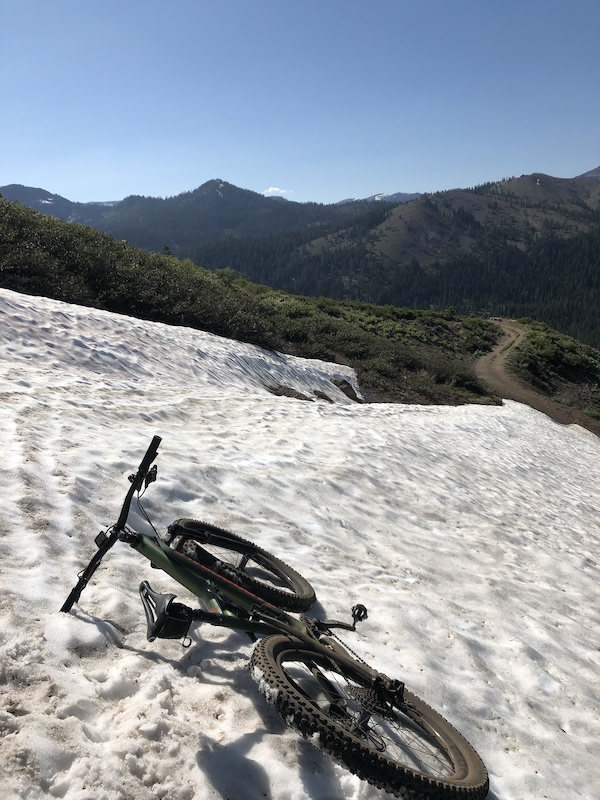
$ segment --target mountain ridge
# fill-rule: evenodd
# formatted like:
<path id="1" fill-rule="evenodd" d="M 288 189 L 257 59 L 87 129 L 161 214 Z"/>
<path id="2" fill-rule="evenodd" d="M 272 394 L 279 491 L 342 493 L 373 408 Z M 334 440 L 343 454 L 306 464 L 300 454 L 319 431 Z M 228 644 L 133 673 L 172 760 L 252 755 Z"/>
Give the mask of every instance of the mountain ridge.
<path id="1" fill-rule="evenodd" d="M 595 178 L 600 179 L 600 166 L 597 167 L 577 177 L 591 177 Z"/>
<path id="2" fill-rule="evenodd" d="M 191 256 L 193 248 L 205 242 L 240 237 L 268 235 L 301 229 L 322 230 L 343 227 L 356 218 L 392 204 L 367 200 L 358 200 L 340 204 L 298 203 L 294 201 L 274 203 L 272 198 L 248 189 L 242 189 L 218 178 L 209 180 L 195 189 L 170 197 L 148 197 L 132 194 L 115 203 L 75 203 L 45 190 L 15 185 L 0 187 L 0 193 L 6 200 L 19 202 L 39 212 L 71 222 L 89 225 L 136 246 L 160 252 L 165 246 L 181 257 Z"/>
<path id="3" fill-rule="evenodd" d="M 340 251 L 356 238 L 355 231 L 344 226 L 375 209 L 389 210 L 384 219 L 369 227 L 367 253 L 372 257 L 407 263 L 416 258 L 422 266 L 474 251 L 478 227 L 503 228 L 506 240 L 521 246 L 546 229 L 566 235 L 590 229 L 593 211 L 600 209 L 600 171 L 599 167 L 575 178 L 556 178 L 539 172 L 473 187 L 422 194 L 377 194 L 361 200 L 349 199 L 330 204 L 286 202 L 272 204 L 273 198 L 214 178 L 193 189 L 170 197 L 149 197 L 133 194 L 118 201 L 77 203 L 45 189 L 14 184 L 0 187 L 0 195 L 11 201 L 15 200 L 42 213 L 72 222 L 87 224 L 147 249 L 158 250 L 166 246 L 177 254 L 190 257 L 199 263 L 193 249 L 203 242 L 236 237 L 254 237 L 313 227 L 317 235 L 305 241 L 309 254 Z M 318 236 L 319 225 L 324 231 Z"/>
<path id="4" fill-rule="evenodd" d="M 219 178 L 210 179 L 194 189 L 184 191 L 175 195 L 159 196 L 155 195 L 147 196 L 134 193 L 126 196 L 120 200 L 102 201 L 73 201 L 47 189 L 20 184 L 8 184 L 0 187 L 0 194 L 10 201 L 15 200 L 44 213 L 43 205 L 50 205 L 56 201 L 78 207 L 88 207 L 92 206 L 113 207 L 132 197 L 159 200 L 168 200 L 190 194 L 211 185 L 220 184 L 234 186 Z M 431 193 L 423 192 L 403 192 L 389 193 L 381 192 L 362 198 L 351 197 L 325 204 L 314 201 L 308 201 L 300 204 L 339 205 L 348 203 L 381 202 L 405 203 Z M 600 166 L 572 178 L 555 178 L 555 180 L 576 180 L 580 178 L 591 178 L 600 180 Z M 239 190 L 263 197 L 267 196 L 261 193 L 235 186 Z M 438 195 L 445 192 L 460 191 L 460 186 L 456 189 L 442 190 L 432 193 Z M 284 199 L 292 203 L 298 202 L 277 196 L 266 199 Z M 493 183 L 501 183 L 508 179 L 504 179 Z M 532 173 L 532 175 L 539 175 L 544 173 Z"/>
<path id="5" fill-rule="evenodd" d="M 120 200 L 102 201 L 74 201 L 41 187 L 33 187 L 22 184 L 8 184 L 0 187 L 0 194 L 9 201 L 17 201 L 43 212 L 43 206 L 48 205 L 57 200 L 77 207 L 92 206 L 114 206 L 132 197 L 159 200 L 167 200 L 187 195 L 209 186 L 219 184 L 235 186 L 219 178 L 210 179 L 194 189 L 186 190 L 175 195 L 160 196 L 156 195 L 145 196 L 134 193 L 127 195 Z M 349 203 L 384 202 L 407 202 L 419 197 L 424 193 L 416 192 L 377 193 L 363 198 L 351 197 L 329 203 L 322 203 L 318 201 L 306 201 L 301 203 L 281 196 L 268 196 L 262 193 L 240 187 L 234 186 L 241 191 L 249 192 L 260 197 L 264 197 L 268 200 L 285 200 L 289 203 L 325 205 L 339 205 Z"/>
<path id="6" fill-rule="evenodd" d="M 115 204 L 78 204 L 61 210 L 65 219 L 90 225 L 130 244 L 156 252 L 167 252 L 213 270 L 227 268 L 242 278 L 294 294 L 356 300 L 382 305 L 444 309 L 453 306 L 460 314 L 485 313 L 516 317 L 529 316 L 596 347 L 600 344 L 600 182 L 600 167 L 575 178 L 557 178 L 539 172 L 472 187 L 422 195 L 404 203 L 367 200 L 345 204 L 273 203 L 273 199 L 215 178 L 191 191 L 169 198 L 146 198 L 134 194 Z M 39 211 L 57 216 L 64 199 L 41 190 Z M 31 205 L 33 189 L 20 186 L 22 202 Z"/>

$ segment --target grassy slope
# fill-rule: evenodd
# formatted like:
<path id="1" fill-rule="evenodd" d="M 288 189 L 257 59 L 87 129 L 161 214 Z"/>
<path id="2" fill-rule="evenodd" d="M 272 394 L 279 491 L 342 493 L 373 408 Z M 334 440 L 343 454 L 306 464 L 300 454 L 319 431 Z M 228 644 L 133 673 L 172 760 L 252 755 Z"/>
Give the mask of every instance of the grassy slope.
<path id="1" fill-rule="evenodd" d="M 520 320 L 528 324 L 528 332 L 525 339 L 509 354 L 506 367 L 526 385 L 543 394 L 565 405 L 580 409 L 596 419 L 600 419 L 600 351 L 554 330 L 543 323 L 526 320 Z"/>

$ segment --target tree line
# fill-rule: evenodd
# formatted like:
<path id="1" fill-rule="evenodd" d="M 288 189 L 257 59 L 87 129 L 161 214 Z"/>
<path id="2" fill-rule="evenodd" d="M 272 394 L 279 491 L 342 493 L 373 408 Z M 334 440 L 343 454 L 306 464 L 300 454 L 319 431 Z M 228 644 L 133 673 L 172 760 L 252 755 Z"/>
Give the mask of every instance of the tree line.
<path id="1" fill-rule="evenodd" d="M 364 220 L 364 228 L 358 225 L 344 232 L 344 244 L 333 249 L 313 243 L 314 231 L 296 231 L 261 237 L 236 238 L 197 247 L 191 254 L 193 260 L 211 269 L 228 266 L 247 279 L 293 293 L 400 306 L 443 309 L 452 306 L 461 314 L 483 314 L 534 318 L 595 347 L 600 347 L 600 228 L 564 239 L 551 231 L 531 240 L 526 250 L 509 243 L 510 232 L 501 226 L 480 228 L 476 251 L 424 266 L 414 257 L 404 264 L 377 255 L 365 235 L 365 230 L 372 231 L 372 220 Z M 478 229 L 473 219 L 465 212 L 454 215 L 460 224 L 472 231 Z M 374 212 L 383 218 L 389 211 L 382 209 Z"/>

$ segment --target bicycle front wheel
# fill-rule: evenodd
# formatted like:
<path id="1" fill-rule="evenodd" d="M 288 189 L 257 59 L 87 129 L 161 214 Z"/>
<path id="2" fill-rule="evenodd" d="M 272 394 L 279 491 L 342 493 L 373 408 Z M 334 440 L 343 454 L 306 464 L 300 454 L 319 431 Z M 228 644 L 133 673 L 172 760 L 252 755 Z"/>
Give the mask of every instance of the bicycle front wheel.
<path id="1" fill-rule="evenodd" d="M 396 701 L 383 701 L 372 688 L 372 672 L 357 660 L 348 665 L 331 652 L 331 656 L 323 654 L 307 643 L 282 635 L 274 635 L 257 642 L 251 660 L 251 673 L 261 691 L 289 725 L 360 778 L 396 796 L 416 800 L 441 800 L 447 798 L 466 798 L 480 800 L 487 796 L 489 783 L 486 769 L 478 755 L 465 739 L 444 718 L 408 690 Z"/>
<path id="2" fill-rule="evenodd" d="M 171 547 L 251 592 L 260 598 L 284 610 L 300 613 L 306 611 L 313 605 L 316 599 L 315 593 L 310 583 L 291 567 L 265 550 L 227 530 L 193 519 L 179 519 L 169 527 L 168 541 Z"/>

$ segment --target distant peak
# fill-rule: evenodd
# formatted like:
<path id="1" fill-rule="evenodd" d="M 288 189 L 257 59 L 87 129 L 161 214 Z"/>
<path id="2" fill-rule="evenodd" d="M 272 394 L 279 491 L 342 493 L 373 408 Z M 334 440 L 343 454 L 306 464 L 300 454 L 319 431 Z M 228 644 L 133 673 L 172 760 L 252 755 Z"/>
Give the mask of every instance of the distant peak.
<path id="1" fill-rule="evenodd" d="M 598 166 L 598 167 L 576 177 L 583 178 L 593 178 L 600 179 L 600 166 Z"/>

